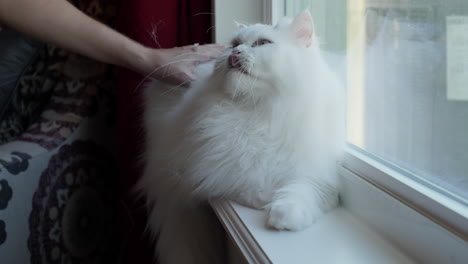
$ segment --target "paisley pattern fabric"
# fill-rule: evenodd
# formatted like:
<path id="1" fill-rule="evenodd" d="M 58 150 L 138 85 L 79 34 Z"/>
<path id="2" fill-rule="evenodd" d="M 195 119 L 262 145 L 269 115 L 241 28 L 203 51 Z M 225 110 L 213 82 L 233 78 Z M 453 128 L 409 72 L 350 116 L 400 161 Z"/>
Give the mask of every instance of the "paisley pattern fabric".
<path id="1" fill-rule="evenodd" d="M 32 59 L 31 63 L 19 79 L 10 104 L 6 108 L 0 122 L 0 144 L 8 142 L 22 135 L 22 140 L 36 142 L 50 149 L 55 147 L 70 133 L 75 129 L 80 120 L 76 119 L 64 120 L 56 116 L 40 116 L 46 104 L 50 104 L 47 110 L 64 111 L 74 110 L 79 118 L 90 114 L 83 111 L 93 111 L 96 107 L 85 105 L 97 103 L 85 101 L 91 93 L 102 93 L 101 86 L 109 86 L 108 78 L 100 78 L 108 73 L 108 66 L 69 52 L 51 45 L 43 45 Z M 70 2 L 92 17 L 106 24 L 113 24 L 115 15 L 114 5 L 109 0 L 72 0 Z M 53 134 L 57 137 L 53 142 L 47 142 L 43 136 L 49 136 Z M 29 134 L 22 134 L 32 125 L 34 125 Z M 39 122 L 34 122 L 39 118 Z"/>
<path id="2" fill-rule="evenodd" d="M 6 30 L 0 33 L 0 144 L 13 140 L 21 134 L 31 124 L 36 120 L 50 96 L 52 89 L 51 85 L 45 85 L 48 60 L 48 56 L 45 45 L 13 30 Z"/>
<path id="3" fill-rule="evenodd" d="M 78 126 L 83 118 L 91 117 L 96 114 L 98 101 L 101 103 L 109 98 L 109 93 L 112 91 L 114 83 L 112 77 L 112 72 L 110 67 L 75 54 L 69 53 L 55 47 L 49 46 L 47 50 L 49 60 L 46 77 L 44 81 L 44 86 L 51 86 L 53 91 L 47 103 L 47 108 L 34 123 L 29 126 L 28 130 L 21 134 L 19 140 L 36 143 L 47 149 L 53 149 L 63 142 Z M 108 101 L 107 104 L 112 103 Z"/>
<path id="4" fill-rule="evenodd" d="M 45 46 L 38 57 L 23 74 L 18 92 L 14 111 L 27 115 L 13 120 L 4 127 L 10 130 L 9 134 L 1 139 L 0 150 L 0 263 L 23 264 L 29 263 L 46 264 L 117 263 L 118 249 L 116 234 L 117 204 L 117 177 L 115 157 L 115 119 L 114 76 L 112 67 L 51 46 Z M 102 21 L 109 23 L 113 21 L 113 7 L 107 1 L 91 0 L 76 0 L 71 1 L 85 12 Z M 35 101 L 33 94 L 41 94 L 47 99 Z M 19 121 L 16 126 L 11 123 Z M 40 104 L 32 108 L 34 103 Z"/>
<path id="5" fill-rule="evenodd" d="M 76 141 L 71 145 L 67 145 L 61 148 L 58 153 L 51 158 L 48 168 L 42 173 L 38 189 L 34 195 L 33 202 L 33 209 L 29 218 L 30 236 L 28 240 L 28 244 L 31 254 L 31 263 L 37 264 L 52 263 L 112 263 L 116 256 L 114 251 L 116 239 L 115 224 L 116 215 L 115 196 L 115 172 L 113 157 L 103 149 L 91 142 Z"/>

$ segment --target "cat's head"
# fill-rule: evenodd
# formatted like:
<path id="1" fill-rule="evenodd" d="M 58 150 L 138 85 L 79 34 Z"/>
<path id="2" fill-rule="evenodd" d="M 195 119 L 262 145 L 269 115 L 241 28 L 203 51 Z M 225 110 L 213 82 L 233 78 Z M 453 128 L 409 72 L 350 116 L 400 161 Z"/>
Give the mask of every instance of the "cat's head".
<path id="1" fill-rule="evenodd" d="M 309 59 L 317 48 L 317 44 L 314 35 L 314 27 L 312 17 L 308 11 L 304 11 L 293 19 L 282 19 L 276 26 L 259 24 L 247 26 L 239 24 L 239 29 L 231 41 L 231 45 L 219 59 L 216 65 L 216 71 L 224 77 L 224 89 L 233 97 L 249 97 L 258 100 L 276 93 L 289 92 L 284 89 L 294 89 L 295 85 L 304 73 L 304 60 Z"/>

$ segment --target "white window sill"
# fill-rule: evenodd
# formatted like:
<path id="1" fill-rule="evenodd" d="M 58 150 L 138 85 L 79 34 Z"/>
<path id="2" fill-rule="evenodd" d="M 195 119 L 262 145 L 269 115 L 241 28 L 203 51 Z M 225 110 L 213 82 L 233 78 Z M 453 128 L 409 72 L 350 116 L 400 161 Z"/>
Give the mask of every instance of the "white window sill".
<path id="1" fill-rule="evenodd" d="M 215 201 L 211 204 L 231 239 L 247 263 L 300 263 L 355 264 L 416 263 L 394 247 L 343 208 L 339 208 L 322 217 L 313 225 L 301 232 L 277 231 L 265 228 L 266 212 L 251 209 L 229 201 Z"/>
<path id="2" fill-rule="evenodd" d="M 340 194 L 343 206 L 327 214 L 306 230 L 300 232 L 280 231 L 266 229 L 266 212 L 247 208 L 230 201 L 213 201 L 212 206 L 234 245 L 233 258 L 241 261 L 233 261 L 229 263 L 244 263 L 243 258 L 248 263 L 337 263 L 341 264 L 410 263 L 439 264 L 443 263 L 462 264 L 468 263 L 468 239 L 463 232 L 454 232 L 446 226 L 423 214 L 418 210 L 402 201 L 404 197 L 394 193 L 390 194 L 379 185 L 376 185 L 346 168 L 346 166 L 364 169 L 367 165 L 351 163 L 348 161 L 344 167 L 339 165 L 340 183 Z M 378 174 L 376 170 L 369 173 L 384 179 L 384 175 Z M 466 223 L 467 218 L 459 223 Z M 444 213 L 445 218 L 450 216 Z"/>

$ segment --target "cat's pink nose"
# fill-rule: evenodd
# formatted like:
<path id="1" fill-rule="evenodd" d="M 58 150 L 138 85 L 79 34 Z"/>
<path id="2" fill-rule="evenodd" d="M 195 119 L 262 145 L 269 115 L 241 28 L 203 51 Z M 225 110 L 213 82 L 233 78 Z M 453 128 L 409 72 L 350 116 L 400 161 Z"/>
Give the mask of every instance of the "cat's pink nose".
<path id="1" fill-rule="evenodd" d="M 229 65 L 233 68 L 241 68 L 240 58 L 239 56 L 239 52 L 233 52 L 228 58 Z"/>

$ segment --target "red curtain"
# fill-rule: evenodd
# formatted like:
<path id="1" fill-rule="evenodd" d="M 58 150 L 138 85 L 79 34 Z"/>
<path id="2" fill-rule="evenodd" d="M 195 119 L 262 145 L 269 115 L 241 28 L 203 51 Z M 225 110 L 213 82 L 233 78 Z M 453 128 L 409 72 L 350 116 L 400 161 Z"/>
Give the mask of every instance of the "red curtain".
<path id="1" fill-rule="evenodd" d="M 120 227 L 122 242 L 120 255 L 121 263 L 152 263 L 154 249 L 154 245 L 150 240 L 148 235 L 144 233 L 146 222 L 146 212 L 142 200 L 138 201 L 131 191 L 141 172 L 141 165 L 138 160 L 142 153 L 143 133 L 141 126 L 142 112 L 141 87 L 137 89 L 138 84 L 142 81 L 143 76 L 120 68 L 117 75 L 118 82 L 117 93 L 117 111 L 118 157 L 120 168 Z M 196 43 L 211 43 L 211 27 L 212 15 L 211 0 L 121 0 L 118 5 L 117 20 L 118 30 L 133 39 L 147 46 L 158 48 L 168 48 Z"/>

